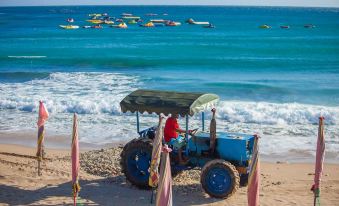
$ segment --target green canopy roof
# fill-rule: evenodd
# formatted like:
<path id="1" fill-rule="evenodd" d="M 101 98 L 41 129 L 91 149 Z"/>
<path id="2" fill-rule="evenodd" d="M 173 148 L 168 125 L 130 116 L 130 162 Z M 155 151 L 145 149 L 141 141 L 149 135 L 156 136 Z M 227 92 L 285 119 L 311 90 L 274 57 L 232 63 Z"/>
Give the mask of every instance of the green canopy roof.
<path id="1" fill-rule="evenodd" d="M 214 94 L 202 93 L 194 93 L 178 92 L 168 91 L 146 90 L 141 89 L 133 92 L 124 98 L 120 103 L 121 109 L 124 113 L 128 111 L 133 113 L 137 111 L 142 113 L 146 112 L 159 114 L 162 113 L 166 115 L 171 114 L 178 114 L 182 116 L 188 115 L 192 116 L 196 113 L 206 109 L 206 108 L 211 107 L 219 100 L 218 96 Z"/>

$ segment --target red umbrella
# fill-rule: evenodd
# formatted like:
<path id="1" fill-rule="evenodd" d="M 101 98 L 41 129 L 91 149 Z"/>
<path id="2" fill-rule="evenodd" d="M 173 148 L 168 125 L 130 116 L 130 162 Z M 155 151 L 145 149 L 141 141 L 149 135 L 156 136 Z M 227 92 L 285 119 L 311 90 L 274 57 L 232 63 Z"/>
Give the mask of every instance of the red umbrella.
<path id="1" fill-rule="evenodd" d="M 47 119 L 48 119 L 49 115 L 49 114 L 45 106 L 42 101 L 39 101 L 39 116 L 37 124 L 38 126 L 38 134 L 37 147 L 37 151 L 36 155 L 38 160 L 38 174 L 40 177 L 41 173 L 41 168 L 40 166 L 44 151 L 43 151 L 44 133 L 44 124 Z"/>
<path id="2" fill-rule="evenodd" d="M 317 141 L 316 159 L 315 168 L 315 172 L 314 183 L 311 189 L 313 191 L 314 195 L 314 206 L 317 205 L 321 206 L 320 205 L 320 182 L 323 169 L 323 165 L 325 149 L 325 145 L 324 128 L 324 117 L 320 117 L 319 120 L 318 138 Z"/>
<path id="3" fill-rule="evenodd" d="M 248 184 L 248 189 L 247 193 L 248 197 L 248 205 L 251 206 L 259 206 L 259 195 L 260 175 L 260 164 L 258 146 L 258 140 L 259 138 L 256 134 L 255 137 L 253 148 L 253 151 L 252 156 L 250 169 L 249 173 Z"/>
<path id="4" fill-rule="evenodd" d="M 76 197 L 77 197 L 80 190 L 80 187 L 78 179 L 79 179 L 79 170 L 80 166 L 79 161 L 79 151 L 78 132 L 78 125 L 77 114 L 74 114 L 73 124 L 72 143 L 71 149 L 72 167 L 72 187 L 74 203 L 74 206 L 76 205 Z"/>

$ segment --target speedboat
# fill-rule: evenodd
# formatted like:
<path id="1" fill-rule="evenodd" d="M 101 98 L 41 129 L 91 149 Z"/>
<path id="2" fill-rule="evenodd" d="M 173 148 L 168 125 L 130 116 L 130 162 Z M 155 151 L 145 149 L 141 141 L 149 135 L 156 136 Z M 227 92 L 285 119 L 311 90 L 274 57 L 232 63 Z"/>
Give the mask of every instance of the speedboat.
<path id="1" fill-rule="evenodd" d="M 83 28 L 87 29 L 93 27 L 91 26 L 86 25 L 81 28 Z"/>
<path id="2" fill-rule="evenodd" d="M 203 28 L 214 28 L 216 27 L 212 24 L 207 25 L 203 26 Z"/>
<path id="3" fill-rule="evenodd" d="M 88 20 L 85 20 L 94 24 L 99 24 L 104 23 L 104 21 L 97 19 L 92 19 Z"/>
<path id="4" fill-rule="evenodd" d="M 127 24 L 123 22 L 119 23 L 121 24 L 115 25 L 111 25 L 111 27 L 116 28 L 120 28 L 124 29 L 128 28 Z"/>
<path id="5" fill-rule="evenodd" d="M 208 25 L 211 23 L 207 22 L 197 22 L 195 21 L 191 18 L 185 21 L 189 24 L 198 25 Z"/>
<path id="6" fill-rule="evenodd" d="M 315 28 L 315 25 L 311 24 L 308 24 L 304 25 L 304 28 Z"/>
<path id="7" fill-rule="evenodd" d="M 136 24 L 138 22 L 134 19 L 130 20 L 126 23 L 131 24 Z"/>
<path id="8" fill-rule="evenodd" d="M 114 24 L 114 21 L 110 20 L 104 20 L 103 23 L 106 24 Z"/>
<path id="9" fill-rule="evenodd" d="M 65 29 L 69 29 L 67 30 L 72 29 L 77 29 L 80 27 L 76 25 L 59 25 L 60 28 Z"/>
<path id="10" fill-rule="evenodd" d="M 155 26 L 153 22 L 149 22 L 145 24 L 140 24 L 141 27 L 154 27 Z"/>
<path id="11" fill-rule="evenodd" d="M 72 18 L 68 18 L 67 21 L 68 22 L 72 23 L 73 21 L 74 23 L 74 19 Z"/>
<path id="12" fill-rule="evenodd" d="M 155 23 L 164 23 L 168 22 L 168 20 L 160 19 L 151 19 L 150 22 Z"/>
<path id="13" fill-rule="evenodd" d="M 289 29 L 291 27 L 288 25 L 281 25 L 280 28 L 285 29 Z"/>
<path id="14" fill-rule="evenodd" d="M 179 22 L 171 21 L 167 21 L 169 22 L 166 22 L 166 26 L 179 26 L 182 24 Z"/>
<path id="15" fill-rule="evenodd" d="M 90 28 L 97 29 L 102 29 L 103 27 L 99 24 L 97 25 L 90 26 L 92 27 Z"/>
<path id="16" fill-rule="evenodd" d="M 260 25 L 259 28 L 264 29 L 270 29 L 271 27 L 271 26 L 264 24 L 265 25 Z"/>

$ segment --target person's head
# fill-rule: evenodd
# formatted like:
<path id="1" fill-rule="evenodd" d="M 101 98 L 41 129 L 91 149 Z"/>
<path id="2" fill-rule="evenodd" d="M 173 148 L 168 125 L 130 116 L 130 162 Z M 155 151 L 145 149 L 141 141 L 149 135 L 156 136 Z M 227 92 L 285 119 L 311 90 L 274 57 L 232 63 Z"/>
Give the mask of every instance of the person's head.
<path id="1" fill-rule="evenodd" d="M 179 115 L 177 114 L 172 114 L 172 117 L 176 119 L 180 118 L 179 117 Z"/>

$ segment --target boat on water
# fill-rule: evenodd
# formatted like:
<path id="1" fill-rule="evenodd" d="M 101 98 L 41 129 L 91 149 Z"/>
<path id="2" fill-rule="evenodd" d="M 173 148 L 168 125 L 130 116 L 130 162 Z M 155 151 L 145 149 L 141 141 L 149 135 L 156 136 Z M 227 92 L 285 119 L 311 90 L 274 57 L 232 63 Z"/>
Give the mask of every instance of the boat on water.
<path id="1" fill-rule="evenodd" d="M 73 29 L 77 29 L 80 27 L 77 25 L 59 25 L 60 28 L 65 29 L 69 29 L 67 30 Z"/>
<path id="2" fill-rule="evenodd" d="M 155 27 L 154 23 L 153 22 L 149 22 L 145 24 L 141 24 L 138 26 L 145 27 Z"/>
<path id="3" fill-rule="evenodd" d="M 169 22 L 166 22 L 166 26 L 179 26 L 182 24 L 179 22 L 171 21 L 167 21 Z"/>
<path id="4" fill-rule="evenodd" d="M 97 29 L 102 29 L 103 27 L 99 24 L 97 25 L 90 26 L 92 27 L 90 28 Z"/>
<path id="5" fill-rule="evenodd" d="M 130 20 L 126 23 L 131 24 L 137 24 L 137 21 L 134 19 Z"/>
<path id="6" fill-rule="evenodd" d="M 289 29 L 291 27 L 288 25 L 281 25 L 280 28 L 285 29 Z"/>
<path id="7" fill-rule="evenodd" d="M 129 13 L 122 13 L 121 15 L 122 17 L 133 16 L 133 14 Z"/>
<path id="8" fill-rule="evenodd" d="M 304 28 L 315 28 L 315 25 L 311 24 L 306 24 L 305 23 Z"/>
<path id="9" fill-rule="evenodd" d="M 88 20 L 85 21 L 95 24 L 99 24 L 104 23 L 104 21 L 99 19 L 92 19 Z"/>
<path id="10" fill-rule="evenodd" d="M 144 15 L 148 16 L 157 16 L 159 14 L 153 13 L 148 13 Z"/>
<path id="11" fill-rule="evenodd" d="M 271 26 L 264 24 L 265 25 L 260 25 L 259 28 L 264 29 L 270 29 L 271 27 Z"/>
<path id="12" fill-rule="evenodd" d="M 119 28 L 124 29 L 128 28 L 127 24 L 123 22 L 119 23 L 121 24 L 115 25 L 111 25 L 111 27 L 115 28 Z"/>
<path id="13" fill-rule="evenodd" d="M 86 25 L 81 28 L 83 28 L 87 29 L 92 27 L 93 26 Z"/>
<path id="14" fill-rule="evenodd" d="M 169 21 L 170 20 L 158 19 L 151 19 L 150 22 L 155 23 L 165 23 Z"/>
<path id="15" fill-rule="evenodd" d="M 110 20 L 104 20 L 103 23 L 106 24 L 114 24 L 114 21 Z"/>
<path id="16" fill-rule="evenodd" d="M 216 27 L 212 24 L 207 25 L 203 26 L 203 28 L 214 28 Z"/>
<path id="17" fill-rule="evenodd" d="M 168 16 L 168 14 L 166 13 L 161 14 L 164 16 Z"/>
<path id="18" fill-rule="evenodd" d="M 195 21 L 191 18 L 185 21 L 189 24 L 198 25 L 208 25 L 211 23 L 207 22 L 199 22 Z"/>
<path id="19" fill-rule="evenodd" d="M 93 14 L 89 14 L 88 16 L 93 17 L 101 17 L 102 15 L 103 14 L 94 13 Z"/>
<path id="20" fill-rule="evenodd" d="M 71 23 L 75 21 L 74 20 L 73 18 L 69 18 L 68 17 L 67 22 Z"/>
<path id="21" fill-rule="evenodd" d="M 123 19 L 119 18 L 114 21 L 118 22 L 123 22 Z"/>
<path id="22" fill-rule="evenodd" d="M 140 19 L 140 17 L 138 16 L 123 16 L 122 19 L 126 21 L 132 20 L 136 20 L 136 21 Z"/>

